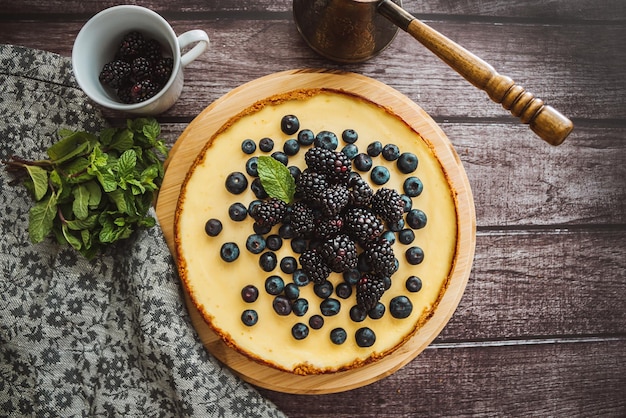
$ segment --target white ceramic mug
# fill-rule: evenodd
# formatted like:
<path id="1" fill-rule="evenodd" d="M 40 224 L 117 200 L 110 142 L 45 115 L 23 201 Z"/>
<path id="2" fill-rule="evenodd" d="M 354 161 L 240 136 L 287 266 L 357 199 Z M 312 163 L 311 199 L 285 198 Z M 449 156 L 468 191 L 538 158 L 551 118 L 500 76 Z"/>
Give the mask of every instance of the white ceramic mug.
<path id="1" fill-rule="evenodd" d="M 170 108 L 180 96 L 184 83 L 183 68 L 203 53 L 209 47 L 209 39 L 206 32 L 198 29 L 189 31 L 178 36 L 164 18 L 152 10 L 138 6 L 124 5 L 108 8 L 98 13 L 87 22 L 80 31 L 75 40 L 72 53 L 73 72 L 79 85 L 89 98 L 103 107 L 139 115 L 156 115 Z M 131 31 L 138 31 L 148 38 L 156 39 L 173 59 L 172 75 L 165 85 L 156 95 L 143 102 L 128 104 L 122 103 L 116 96 L 114 91 L 99 82 L 99 75 L 104 65 L 112 60 L 123 36 Z M 192 44 L 196 44 L 183 55 L 182 50 Z"/>

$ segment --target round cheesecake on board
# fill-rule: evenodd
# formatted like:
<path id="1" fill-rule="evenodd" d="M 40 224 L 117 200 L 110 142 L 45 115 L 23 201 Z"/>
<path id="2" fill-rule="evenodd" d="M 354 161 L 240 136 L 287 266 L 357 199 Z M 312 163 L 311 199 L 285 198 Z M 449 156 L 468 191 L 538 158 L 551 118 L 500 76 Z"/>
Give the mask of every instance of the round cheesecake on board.
<path id="1" fill-rule="evenodd" d="M 473 255 L 475 223 L 471 193 L 463 168 L 444 134 L 419 107 L 391 88 L 368 78 L 351 74 L 300 71 L 275 74 L 240 87 L 216 102 L 192 122 L 173 149 L 157 209 L 168 243 L 175 254 L 196 327 L 210 336 L 205 342 L 210 351 L 250 382 L 276 390 L 301 393 L 319 393 L 343 390 L 365 384 L 392 372 L 416 356 L 436 336 L 456 308 L 468 278 Z M 371 143 L 394 144 L 400 152 L 416 155 L 418 166 L 408 174 L 398 168 L 397 159 L 373 155 L 371 169 L 350 167 L 371 185 L 374 192 L 384 187 L 404 194 L 403 185 L 407 177 L 418 178 L 424 188 L 409 198 L 410 206 L 426 215 L 425 225 L 395 229 L 412 229 L 414 238 L 404 244 L 397 238 L 392 245 L 397 264 L 379 301 L 384 313 L 355 320 L 350 313 L 356 302 L 356 284 L 351 282 L 352 291 L 346 294 L 346 276 L 336 271 L 327 276 L 332 292 L 322 295 L 313 283 L 306 284 L 289 270 L 263 267 L 260 261 L 262 255 L 246 250 L 247 237 L 255 233 L 252 215 L 236 221 L 229 218 L 228 209 L 236 203 L 248 207 L 254 200 L 264 200 L 249 186 L 235 194 L 226 187 L 227 178 L 234 172 L 242 172 L 251 186 L 255 177 L 246 172 L 246 164 L 252 156 L 270 156 L 298 134 L 284 131 L 280 122 L 285 115 L 296 116 L 300 130 L 335 133 L 338 139 L 336 152 L 349 144 L 340 137 L 345 130 L 354 130 L 359 138 L 350 145 L 363 154 Z M 307 307 L 283 316 L 275 307 L 276 292 L 265 291 L 265 282 L 271 277 L 298 285 L 298 299 L 304 300 Z M 305 152 L 316 145 L 301 145 L 299 152 L 291 152 L 285 165 L 306 170 Z M 287 237 L 280 248 L 272 249 L 278 261 L 292 257 L 297 261 L 302 250 L 294 251 Z M 204 228 L 209 219 L 219 219 L 224 226 L 218 236 L 209 236 Z M 219 255 L 225 243 L 237 245 L 240 254 L 233 261 Z M 242 297 L 242 290 L 250 286 L 257 288 L 258 296 L 253 302 Z M 257 145 L 252 155 L 242 151 L 242 142 L 248 138 Z M 383 184 L 371 174 L 382 167 L 389 173 Z M 423 256 L 417 262 L 405 254 L 416 246 Z M 260 144 L 263 138 L 272 138 L 275 148 L 262 150 Z M 419 278 L 418 290 L 407 285 L 408 278 Z M 263 233 L 264 237 L 278 234 L 280 224 Z M 254 321 L 244 320 L 242 314 L 254 311 Z M 323 326 L 313 325 L 312 317 L 323 318 Z M 398 314 L 398 301 L 404 302 L 404 313 Z M 329 311 L 328 299 L 335 303 Z M 365 251 L 357 243 L 357 252 Z"/>

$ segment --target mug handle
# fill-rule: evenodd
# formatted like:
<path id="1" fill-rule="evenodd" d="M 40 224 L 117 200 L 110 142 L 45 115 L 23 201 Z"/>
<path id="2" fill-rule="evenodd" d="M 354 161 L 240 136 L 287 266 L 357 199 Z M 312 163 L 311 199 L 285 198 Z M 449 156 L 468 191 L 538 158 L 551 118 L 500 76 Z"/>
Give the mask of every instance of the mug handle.
<path id="1" fill-rule="evenodd" d="M 197 43 L 193 48 L 181 56 L 181 64 L 183 68 L 193 61 L 207 49 L 209 45 L 209 38 L 206 32 L 199 29 L 188 31 L 180 35 L 178 38 L 179 47 L 181 50 L 190 44 Z"/>

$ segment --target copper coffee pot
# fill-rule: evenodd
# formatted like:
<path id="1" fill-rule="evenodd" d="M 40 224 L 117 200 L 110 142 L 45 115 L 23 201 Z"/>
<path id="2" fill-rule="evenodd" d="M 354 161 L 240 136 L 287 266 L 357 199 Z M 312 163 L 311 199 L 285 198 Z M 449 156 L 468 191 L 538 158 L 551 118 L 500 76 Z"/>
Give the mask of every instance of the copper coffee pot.
<path id="1" fill-rule="evenodd" d="M 494 102 L 499 103 L 526 124 L 541 138 L 552 145 L 560 145 L 574 128 L 572 122 L 562 114 L 515 83 L 511 78 L 498 74 L 493 67 L 475 55 L 417 19 L 401 7 L 401 0 L 316 0 L 293 0 L 294 20 L 299 31 L 311 48 L 326 58 L 339 62 L 346 63 L 362 62 L 376 55 L 392 42 L 399 28 L 407 32 L 445 62 L 473 85 L 486 92 Z"/>

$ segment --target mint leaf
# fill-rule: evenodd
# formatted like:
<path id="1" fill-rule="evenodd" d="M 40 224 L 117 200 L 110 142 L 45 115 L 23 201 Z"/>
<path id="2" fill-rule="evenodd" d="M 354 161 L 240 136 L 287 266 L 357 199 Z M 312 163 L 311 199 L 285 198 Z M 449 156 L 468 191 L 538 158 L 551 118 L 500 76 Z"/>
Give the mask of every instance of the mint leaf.
<path id="1" fill-rule="evenodd" d="M 53 193 L 48 197 L 35 204 L 29 211 L 29 236 L 32 242 L 35 243 L 41 242 L 52 230 L 54 219 L 57 213 L 57 195 Z"/>
<path id="2" fill-rule="evenodd" d="M 72 210 L 74 214 L 77 219 L 82 220 L 86 219 L 89 213 L 88 207 L 89 201 L 89 189 L 82 184 L 74 188 L 73 191 L 74 200 L 72 206 Z"/>
<path id="3" fill-rule="evenodd" d="M 151 143 L 154 143 L 159 136 L 161 132 L 160 126 L 155 119 L 146 119 L 142 131 L 145 136 L 149 139 Z"/>
<path id="4" fill-rule="evenodd" d="M 270 197 L 278 198 L 288 204 L 292 203 L 295 195 L 295 182 L 288 168 L 283 164 L 271 157 L 265 156 L 258 156 L 258 173 L 262 186 Z"/>
<path id="5" fill-rule="evenodd" d="M 62 227 L 62 231 L 63 235 L 67 241 L 73 248 L 80 251 L 83 245 L 82 241 L 73 235 L 70 231 L 68 227 L 64 224 Z"/>
<path id="6" fill-rule="evenodd" d="M 35 199 L 37 201 L 41 200 L 44 197 L 48 190 L 48 171 L 38 166 L 26 165 L 25 167 L 33 182 Z"/>

